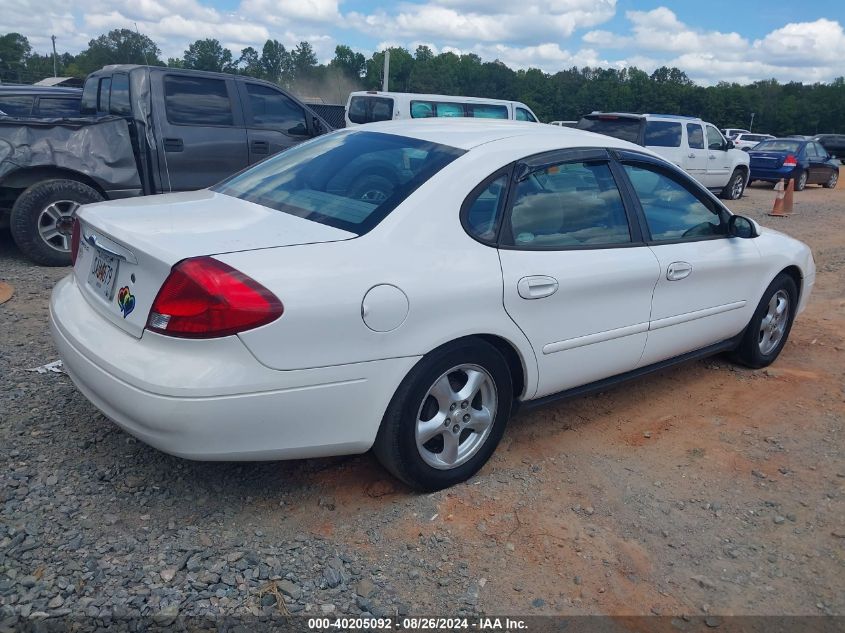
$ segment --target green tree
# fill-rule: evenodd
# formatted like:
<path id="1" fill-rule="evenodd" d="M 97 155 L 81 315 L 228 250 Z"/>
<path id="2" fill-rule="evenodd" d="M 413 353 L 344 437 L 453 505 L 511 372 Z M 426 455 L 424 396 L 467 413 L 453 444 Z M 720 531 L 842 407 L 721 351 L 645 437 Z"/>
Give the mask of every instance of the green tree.
<path id="1" fill-rule="evenodd" d="M 335 55 L 329 64 L 329 67 L 338 69 L 350 78 L 360 79 L 364 73 L 366 68 L 366 59 L 363 54 L 355 52 L 348 46 L 344 45 L 337 45 L 335 51 Z"/>
<path id="2" fill-rule="evenodd" d="M 147 36 L 125 28 L 116 29 L 89 41 L 88 47 L 77 56 L 75 63 L 82 72 L 86 74 L 110 64 L 137 64 L 164 65 L 159 58 L 161 52 L 157 45 Z"/>
<path id="3" fill-rule="evenodd" d="M 233 64 L 232 54 L 230 50 L 222 46 L 217 39 L 208 38 L 194 41 L 184 53 L 183 68 L 219 72 L 232 72 L 236 69 Z"/>
<path id="4" fill-rule="evenodd" d="M 291 61 L 294 78 L 298 80 L 309 78 L 313 76 L 314 72 L 318 65 L 318 60 L 310 44 L 306 41 L 301 41 L 294 49 L 291 53 Z"/>
<path id="5" fill-rule="evenodd" d="M 263 46 L 262 53 L 260 60 L 261 75 L 263 78 L 280 85 L 289 86 L 293 78 L 293 70 L 291 56 L 284 46 L 276 40 L 267 40 Z"/>
<path id="6" fill-rule="evenodd" d="M 260 57 L 256 49 L 252 47 L 247 47 L 242 49 L 241 54 L 237 62 L 237 66 L 242 74 L 254 77 L 262 77 L 262 69 L 260 61 Z"/>

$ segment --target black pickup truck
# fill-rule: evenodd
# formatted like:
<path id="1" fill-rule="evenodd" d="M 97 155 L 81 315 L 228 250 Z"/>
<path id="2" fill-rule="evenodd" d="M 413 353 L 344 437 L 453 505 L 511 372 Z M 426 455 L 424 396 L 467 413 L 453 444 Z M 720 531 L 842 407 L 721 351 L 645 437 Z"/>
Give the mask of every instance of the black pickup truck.
<path id="1" fill-rule="evenodd" d="M 110 65 L 88 76 L 82 92 L 81 117 L 45 120 L 0 117 L 0 227 L 8 223 L 17 246 L 32 260 L 42 265 L 65 265 L 70 262 L 69 249 L 73 215 L 79 205 L 103 200 L 205 188 L 272 154 L 332 129 L 326 122 L 295 97 L 271 83 L 247 77 L 208 72 L 133 65 Z"/>

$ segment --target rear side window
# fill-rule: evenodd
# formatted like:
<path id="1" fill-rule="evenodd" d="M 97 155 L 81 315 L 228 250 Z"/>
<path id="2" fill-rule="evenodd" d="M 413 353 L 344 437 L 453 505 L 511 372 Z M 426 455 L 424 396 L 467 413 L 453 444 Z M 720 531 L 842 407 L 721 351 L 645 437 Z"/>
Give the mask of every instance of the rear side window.
<path id="1" fill-rule="evenodd" d="M 608 163 L 591 161 L 562 163 L 545 167 L 526 176 L 517 184 L 509 219 L 509 228 L 503 231 L 503 242 L 517 248 L 536 249 L 550 249 L 621 244 L 631 242 L 629 227 L 621 196 Z"/>
<path id="2" fill-rule="evenodd" d="M 362 124 L 393 119 L 393 98 L 370 96 L 353 96 L 350 100 L 347 116 L 352 123 Z"/>
<path id="3" fill-rule="evenodd" d="M 465 117 L 464 105 L 459 103 L 420 101 L 411 101 L 411 106 L 410 110 L 412 118 L 451 117 Z"/>
<path id="4" fill-rule="evenodd" d="M 109 112 L 116 115 L 123 116 L 127 116 L 131 115 L 130 93 L 129 84 L 129 78 L 127 74 L 119 73 L 112 76 L 111 93 L 109 104 Z"/>
<path id="5" fill-rule="evenodd" d="M 726 220 L 719 209 L 713 205 L 707 204 L 678 180 L 650 166 L 625 164 L 624 167 L 642 207 L 651 236 L 654 241 L 668 241 L 725 235 L 727 233 Z"/>
<path id="6" fill-rule="evenodd" d="M 74 117 L 80 115 L 80 99 L 68 98 L 52 98 L 41 96 L 38 101 L 37 111 L 38 116 L 46 118 L 55 118 Z"/>
<path id="7" fill-rule="evenodd" d="M 361 131 L 351 131 L 329 134 L 287 150 L 213 187 L 215 191 L 259 204 L 286 213 L 355 233 L 360 235 L 370 230 L 425 182 L 465 151 L 456 148 L 401 136 Z"/>
<path id="8" fill-rule="evenodd" d="M 470 235 L 482 241 L 489 243 L 495 241 L 498 231 L 502 208 L 505 202 L 508 178 L 508 174 L 501 174 L 472 194 L 465 204 L 465 226 Z"/>
<path id="9" fill-rule="evenodd" d="M 465 106 L 467 116 L 477 118 L 504 119 L 509 119 L 507 106 L 503 105 L 472 103 L 467 103 Z"/>
<path id="10" fill-rule="evenodd" d="M 109 103 L 111 88 L 111 77 L 99 79 L 99 88 L 97 98 L 97 112 L 109 112 Z"/>
<path id="11" fill-rule="evenodd" d="M 257 127 L 279 129 L 291 135 L 307 135 L 308 131 L 303 108 L 281 92 L 264 85 L 247 83 L 246 88 L 249 98 L 250 111 L 249 116 L 249 125 Z"/>
<path id="12" fill-rule="evenodd" d="M 644 146 L 674 147 L 680 147 L 681 143 L 682 129 L 681 123 L 676 122 L 654 121 L 647 121 L 645 128 L 645 133 Z"/>
<path id="13" fill-rule="evenodd" d="M 34 97 L 21 95 L 15 96 L 6 96 L 0 97 L 0 111 L 5 112 L 9 116 L 24 117 L 31 116 L 34 102 Z"/>
<path id="14" fill-rule="evenodd" d="M 632 118 L 612 116 L 600 116 L 596 117 L 584 117 L 578 123 L 577 128 L 609 136 L 634 143 L 640 144 L 640 131 L 643 121 L 637 118 Z"/>
<path id="15" fill-rule="evenodd" d="M 517 107 L 515 113 L 515 119 L 519 121 L 537 122 L 536 118 L 527 110 L 525 108 Z"/>
<path id="16" fill-rule="evenodd" d="M 165 108 L 168 120 L 174 124 L 230 126 L 234 124 L 231 104 L 225 80 L 171 75 L 167 75 L 164 79 Z"/>
<path id="17" fill-rule="evenodd" d="M 688 123 L 686 125 L 688 137 L 688 144 L 691 149 L 704 149 L 704 137 L 701 125 Z"/>

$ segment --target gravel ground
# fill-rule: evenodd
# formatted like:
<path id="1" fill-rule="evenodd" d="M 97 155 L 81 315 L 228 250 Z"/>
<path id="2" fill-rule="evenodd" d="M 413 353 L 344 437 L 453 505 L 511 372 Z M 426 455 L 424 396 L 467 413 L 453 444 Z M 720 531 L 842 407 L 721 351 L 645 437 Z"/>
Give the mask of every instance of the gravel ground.
<path id="1" fill-rule="evenodd" d="M 68 271 L 35 267 L 23 260 L 6 233 L 0 234 L 0 280 L 14 285 L 15 296 L 0 308 L 0 454 L 7 466 L 0 474 L 0 627 L 14 627 L 15 618 L 77 617 L 104 624 L 126 617 L 153 616 L 165 623 L 177 616 L 375 615 L 508 613 L 519 614 L 752 614 L 845 614 L 845 523 L 843 443 L 845 348 L 845 192 L 811 188 L 796 196 L 798 213 L 778 226 L 812 244 L 820 269 L 814 302 L 798 322 L 780 360 L 768 371 L 739 370 L 720 358 L 698 362 L 591 396 L 521 415 L 513 423 L 495 456 L 476 478 L 461 486 L 429 495 L 415 495 L 388 477 L 369 455 L 332 459 L 256 464 L 197 463 L 167 456 L 129 437 L 98 413 L 62 374 L 25 371 L 58 358 L 46 328 L 50 287 Z M 764 222 L 773 195 L 770 188 L 755 185 L 733 207 Z"/>

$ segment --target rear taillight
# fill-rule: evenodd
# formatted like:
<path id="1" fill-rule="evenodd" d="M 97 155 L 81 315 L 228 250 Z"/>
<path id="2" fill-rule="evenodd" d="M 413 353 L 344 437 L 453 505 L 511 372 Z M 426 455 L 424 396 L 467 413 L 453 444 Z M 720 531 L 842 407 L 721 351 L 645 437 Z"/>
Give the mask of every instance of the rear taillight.
<path id="1" fill-rule="evenodd" d="M 184 260 L 174 266 L 154 300 L 147 323 L 147 328 L 158 333 L 185 338 L 210 338 L 230 335 L 267 324 L 283 315 L 283 306 L 279 299 L 266 288 L 241 272 L 211 257 L 199 257 Z"/>
<path id="2" fill-rule="evenodd" d="M 783 165 L 784 166 L 789 167 L 793 167 L 797 166 L 797 160 L 795 156 L 791 154 L 789 154 L 789 156 L 788 154 L 784 160 Z"/>
<path id="3" fill-rule="evenodd" d="M 81 230 L 79 220 L 74 217 L 72 226 L 71 245 L 71 261 L 72 265 L 75 265 L 78 256 Z"/>

